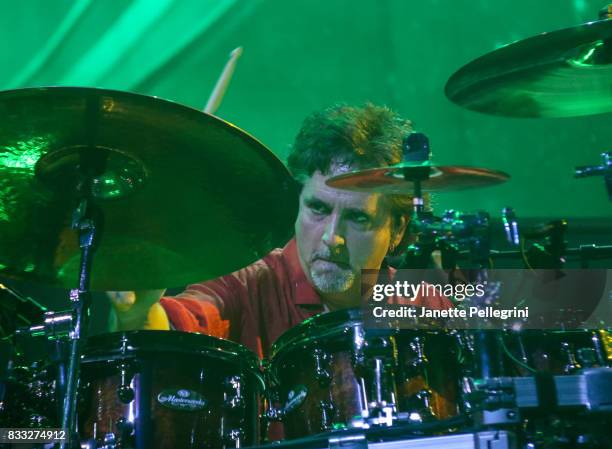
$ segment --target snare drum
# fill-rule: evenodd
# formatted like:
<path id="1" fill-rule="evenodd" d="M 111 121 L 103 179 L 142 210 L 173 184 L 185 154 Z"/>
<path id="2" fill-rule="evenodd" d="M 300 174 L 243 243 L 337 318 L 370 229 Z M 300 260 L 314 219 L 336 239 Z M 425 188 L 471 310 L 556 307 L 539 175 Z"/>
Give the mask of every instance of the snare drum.
<path id="1" fill-rule="evenodd" d="M 278 416 L 283 421 L 286 438 L 296 438 L 334 429 L 375 425 L 391 425 L 395 419 L 403 417 L 418 421 L 453 416 L 458 413 L 459 364 L 457 356 L 458 344 L 452 335 L 445 332 L 389 330 L 365 331 L 361 313 L 358 309 L 347 309 L 316 316 L 291 329 L 281 336 L 273 346 L 266 371 L 273 409 L 268 415 Z"/>
<path id="2" fill-rule="evenodd" d="M 79 410 L 79 429 L 82 438 L 94 447 L 103 445 L 147 449 L 227 448 L 259 444 L 259 408 L 264 386 L 258 357 L 242 345 L 213 337 L 190 333 L 159 331 L 135 331 L 96 336 L 89 339 L 83 360 Z"/>

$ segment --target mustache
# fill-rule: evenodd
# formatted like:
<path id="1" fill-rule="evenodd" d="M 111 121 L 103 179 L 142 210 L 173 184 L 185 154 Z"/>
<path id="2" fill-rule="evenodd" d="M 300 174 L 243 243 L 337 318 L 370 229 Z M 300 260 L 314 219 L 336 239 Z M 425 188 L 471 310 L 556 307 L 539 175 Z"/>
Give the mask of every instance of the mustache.
<path id="1" fill-rule="evenodd" d="M 320 250 L 315 253 L 311 259 L 312 261 L 319 260 L 324 260 L 329 261 L 343 265 L 350 266 L 350 264 L 347 255 L 334 255 L 331 251 L 327 250 Z"/>

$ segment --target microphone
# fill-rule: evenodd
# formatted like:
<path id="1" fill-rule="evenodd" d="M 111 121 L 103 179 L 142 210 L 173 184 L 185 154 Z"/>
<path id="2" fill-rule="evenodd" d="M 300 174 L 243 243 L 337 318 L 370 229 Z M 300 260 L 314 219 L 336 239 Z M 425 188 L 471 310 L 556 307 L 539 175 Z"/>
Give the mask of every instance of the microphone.
<path id="1" fill-rule="evenodd" d="M 425 162 L 429 160 L 431 154 L 429 140 L 427 136 L 423 133 L 417 132 L 413 132 L 404 139 L 403 146 L 403 162 Z"/>

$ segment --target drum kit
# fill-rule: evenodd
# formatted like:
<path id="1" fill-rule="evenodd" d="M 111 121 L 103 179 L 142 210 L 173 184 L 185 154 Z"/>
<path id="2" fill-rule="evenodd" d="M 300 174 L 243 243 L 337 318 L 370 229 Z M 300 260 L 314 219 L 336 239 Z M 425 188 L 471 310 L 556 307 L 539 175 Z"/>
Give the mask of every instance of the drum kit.
<path id="1" fill-rule="evenodd" d="M 239 344 L 206 335 L 159 331 L 131 331 L 87 337 L 91 291 L 152 289 L 210 279 L 250 264 L 289 239 L 296 211 L 296 186 L 282 163 L 255 138 L 219 118 L 162 99 L 110 90 L 54 87 L 0 91 L 0 274 L 17 280 L 70 288 L 71 311 L 51 312 L 7 287 L 0 286 L 3 364 L 0 381 L 0 428 L 63 428 L 66 438 L 55 440 L 61 447 L 150 449 L 263 447 L 286 448 L 429 448 L 446 446 L 477 449 L 611 447 L 609 427 L 612 422 L 612 337 L 606 329 L 472 331 L 366 328 L 361 310 L 348 309 L 318 315 L 287 331 L 274 343 L 269 358 L 263 361 Z M 537 36 L 503 47 L 466 65 L 450 78 L 445 89 L 449 99 L 467 108 L 491 114 L 526 117 L 562 117 L 612 112 L 612 4 L 597 21 Z M 404 159 L 400 164 L 345 174 L 327 181 L 337 188 L 413 196 L 411 232 L 419 238 L 393 263 L 400 268 L 424 268 L 435 250 L 442 252 L 442 267 L 454 269 L 463 258 L 481 272 L 494 257 L 525 257 L 524 251 L 498 253 L 490 248 L 488 215 L 450 212 L 439 218 L 426 210 L 424 193 L 483 187 L 507 181 L 507 173 L 482 168 L 433 165 L 429 160 L 429 142 L 423 134 L 413 133 L 405 139 Z M 533 232 L 548 242 L 527 256 L 543 267 L 561 268 L 567 254 L 579 254 L 584 258 L 611 258 L 611 246 L 564 247 L 565 222 L 561 219 Z M 49 359 L 30 366 L 20 365 L 11 337 L 15 334 L 44 338 L 49 348 Z M 600 166 L 577 168 L 576 177 L 602 176 L 612 200 L 612 153 L 605 153 Z M 504 227 L 511 244 L 520 240 L 514 211 L 504 210 Z M 285 440 L 267 444 L 267 440 L 281 422 Z M 33 447 L 52 447 L 53 442 L 39 442 Z"/>

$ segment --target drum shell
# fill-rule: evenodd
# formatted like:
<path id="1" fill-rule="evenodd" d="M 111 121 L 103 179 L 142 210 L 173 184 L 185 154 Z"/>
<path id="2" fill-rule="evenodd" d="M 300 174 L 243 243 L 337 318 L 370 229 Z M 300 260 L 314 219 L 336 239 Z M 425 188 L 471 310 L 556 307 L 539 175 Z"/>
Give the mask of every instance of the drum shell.
<path id="1" fill-rule="evenodd" d="M 389 330 L 365 332 L 360 313 L 355 310 L 347 310 L 318 316 L 287 332 L 275 344 L 266 371 L 269 387 L 276 397 L 275 407 L 284 411 L 282 419 L 286 438 L 303 437 L 335 428 L 350 426 L 352 418 L 359 418 L 376 394 L 369 386 L 374 376 L 375 359 L 381 359 L 382 371 L 380 386 L 380 399 L 395 406 L 398 414 L 423 413 L 422 401 L 416 397 L 427 389 L 431 415 L 423 418 L 445 418 L 458 414 L 460 371 L 457 355 L 459 351 L 458 343 L 454 336 L 446 332 Z M 322 380 L 316 369 L 321 367 L 321 358 L 325 359 L 323 364 L 330 376 L 328 381 Z M 416 356 L 420 349 L 422 358 L 419 362 Z M 305 398 L 295 401 L 301 394 Z M 415 340 L 421 348 L 415 348 Z"/>
<path id="2" fill-rule="evenodd" d="M 398 354 L 398 364 L 396 370 L 396 381 L 398 392 L 398 408 L 400 412 L 410 413 L 420 406 L 419 395 L 428 394 L 429 409 L 435 419 L 446 419 L 457 415 L 460 411 L 460 391 L 461 379 L 463 374 L 460 360 L 463 350 L 455 333 L 443 331 L 411 330 L 402 329 L 398 331 L 395 337 Z M 420 360 L 420 350 L 426 360 Z"/>
<path id="3" fill-rule="evenodd" d="M 153 331 L 137 331 L 91 338 L 83 360 L 79 408 L 79 428 L 82 439 L 95 441 L 101 445 L 108 433 L 112 433 L 117 441 L 127 447 L 163 449 L 176 448 L 223 448 L 236 446 L 235 436 L 240 438 L 239 445 L 254 445 L 260 442 L 258 421 L 263 384 L 255 355 L 238 344 L 206 336 L 175 332 Z M 123 403 L 117 393 L 122 383 L 122 370 L 127 373 L 127 383 L 135 394 L 133 400 Z M 231 405 L 237 391 L 231 380 L 240 382 L 240 402 Z M 186 396 L 186 400 L 181 403 L 181 395 Z"/>

